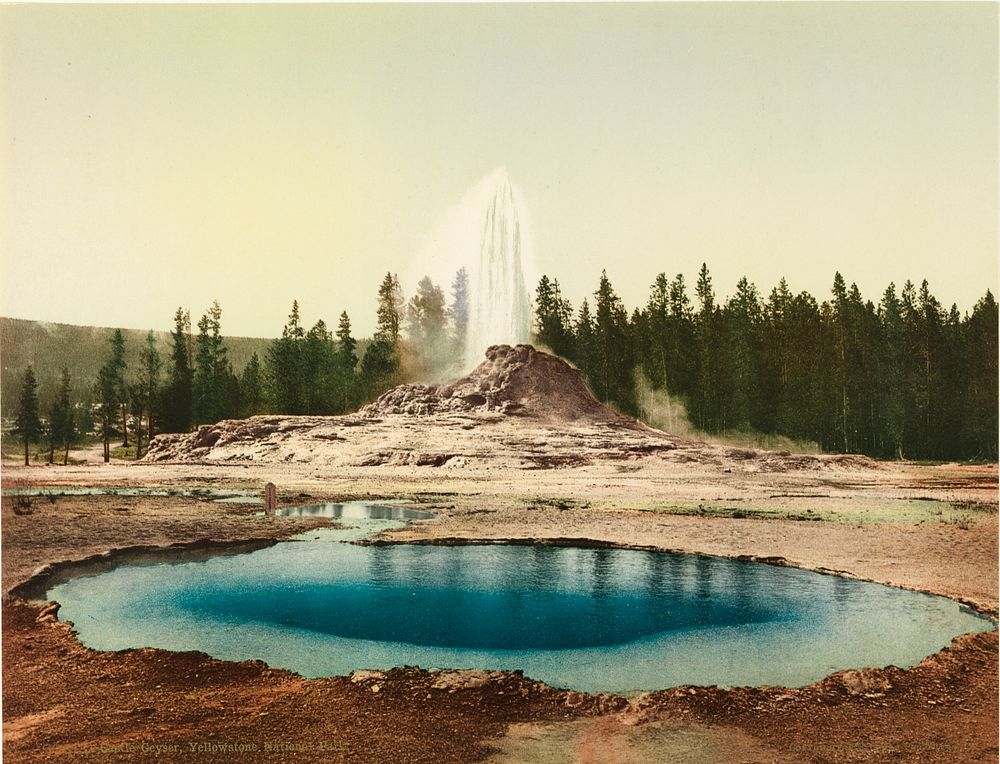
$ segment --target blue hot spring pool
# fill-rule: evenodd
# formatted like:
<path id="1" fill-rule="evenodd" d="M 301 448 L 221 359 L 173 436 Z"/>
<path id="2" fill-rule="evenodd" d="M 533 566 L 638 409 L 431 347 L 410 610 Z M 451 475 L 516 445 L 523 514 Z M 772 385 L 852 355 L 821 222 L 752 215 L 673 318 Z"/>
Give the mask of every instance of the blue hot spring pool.
<path id="1" fill-rule="evenodd" d="M 301 508 L 285 514 L 326 514 L 353 528 L 311 532 L 260 551 L 193 562 L 127 565 L 60 583 L 48 595 L 63 605 L 59 617 L 73 622 L 83 644 L 103 651 L 144 646 L 200 651 L 227 660 L 260 659 L 311 678 L 406 665 L 448 668 L 521 669 L 529 676 L 555 686 L 585 691 L 633 692 L 682 685 L 803 685 L 845 668 L 914 665 L 961 633 L 994 629 L 995 623 L 948 599 L 789 568 L 698 556 L 625 550 L 535 546 L 360 546 L 346 542 L 415 517 L 412 511 L 348 503 Z"/>

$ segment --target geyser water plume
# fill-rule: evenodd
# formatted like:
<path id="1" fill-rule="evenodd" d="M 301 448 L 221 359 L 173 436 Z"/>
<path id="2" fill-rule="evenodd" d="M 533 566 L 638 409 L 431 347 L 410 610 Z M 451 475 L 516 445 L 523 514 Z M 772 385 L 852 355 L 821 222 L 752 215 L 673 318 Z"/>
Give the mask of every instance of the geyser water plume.
<path id="1" fill-rule="evenodd" d="M 485 213 L 478 258 L 467 266 L 470 278 L 471 296 L 465 353 L 465 366 L 472 366 L 480 360 L 486 347 L 497 344 L 516 344 L 526 342 L 529 336 L 531 321 L 531 308 L 522 260 L 522 228 L 514 189 L 506 172 L 498 169 L 492 176 L 496 187 Z"/>
<path id="2" fill-rule="evenodd" d="M 423 235 L 417 254 L 408 265 L 405 282 L 415 284 L 425 275 L 444 288 L 451 304 L 453 296 L 451 288 L 458 271 L 464 269 L 467 277 L 468 311 L 460 357 L 448 358 L 446 379 L 451 379 L 472 369 L 484 359 L 484 351 L 492 344 L 525 342 L 529 337 L 531 322 L 529 288 L 536 276 L 533 266 L 529 214 L 519 190 L 503 168 L 498 168 L 471 184 L 457 203 L 443 210 L 435 225 Z"/>

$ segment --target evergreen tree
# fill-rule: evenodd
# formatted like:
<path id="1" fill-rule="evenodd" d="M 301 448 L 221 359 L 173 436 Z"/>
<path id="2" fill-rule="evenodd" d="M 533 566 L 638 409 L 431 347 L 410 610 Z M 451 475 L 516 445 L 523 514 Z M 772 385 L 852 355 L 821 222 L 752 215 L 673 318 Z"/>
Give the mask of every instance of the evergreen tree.
<path id="1" fill-rule="evenodd" d="M 266 366 L 270 400 L 277 413 L 294 414 L 304 413 L 306 398 L 304 388 L 305 371 L 304 366 L 304 355 L 305 333 L 300 322 L 299 307 L 296 299 L 293 305 L 281 337 L 273 342 L 267 351 Z"/>
<path id="2" fill-rule="evenodd" d="M 727 381 L 723 364 L 722 351 L 724 347 L 722 320 L 715 303 L 715 294 L 707 265 L 703 263 L 696 285 L 696 294 L 698 301 L 698 309 L 695 321 L 695 331 L 698 386 L 692 400 L 692 413 L 696 427 L 709 432 L 716 432 L 725 429 L 726 424 L 724 412 L 728 398 Z"/>
<path id="3" fill-rule="evenodd" d="M 469 321 L 469 280 L 467 270 L 463 267 L 458 270 L 452 284 L 452 299 L 450 310 L 453 327 L 452 339 L 455 357 L 459 358 L 464 355 Z"/>
<path id="4" fill-rule="evenodd" d="M 378 290 L 376 339 L 386 340 L 395 347 L 399 341 L 401 321 L 404 307 L 404 300 L 397 276 L 387 272 Z"/>
<path id="5" fill-rule="evenodd" d="M 634 383 L 634 363 L 632 357 L 628 317 L 605 272 L 602 273 L 598 289 L 595 293 L 594 346 L 594 368 L 590 376 L 592 386 L 600 400 L 614 403 L 621 411 L 632 414 L 637 413 Z"/>
<path id="6" fill-rule="evenodd" d="M 964 412 L 964 399 L 967 392 L 968 369 L 964 363 L 963 332 L 961 316 L 954 303 L 944 317 L 938 358 L 937 391 L 935 397 L 937 401 L 932 417 L 935 436 L 935 448 L 938 458 L 947 458 L 962 451 L 962 441 L 961 424 Z"/>
<path id="7" fill-rule="evenodd" d="M 361 362 L 361 385 L 365 399 L 372 400 L 391 386 L 395 381 L 400 368 L 399 349 L 399 337 L 400 321 L 404 304 L 398 278 L 388 272 L 378 289 L 377 316 L 376 331 L 372 341 L 369 345 Z"/>
<path id="8" fill-rule="evenodd" d="M 583 373 L 585 378 L 590 381 L 592 375 L 596 372 L 597 362 L 596 332 L 588 301 L 585 298 L 582 302 L 576 318 L 573 347 L 574 351 L 573 361 Z"/>
<path id="9" fill-rule="evenodd" d="M 407 305 L 408 332 L 410 341 L 415 348 L 426 371 L 445 367 L 450 360 L 447 345 L 447 310 L 444 292 L 426 276 L 419 281 L 416 292 Z"/>
<path id="10" fill-rule="evenodd" d="M 683 274 L 677 274 L 670 284 L 668 298 L 669 312 L 667 353 L 666 380 L 667 386 L 671 393 L 689 399 L 696 384 L 696 360 L 694 355 L 695 341 L 695 327 L 691 304 L 687 294 Z"/>
<path id="11" fill-rule="evenodd" d="M 127 421 L 129 409 L 129 388 L 126 376 L 127 367 L 126 356 L 126 347 L 124 335 L 121 329 L 115 329 L 111 338 L 112 353 L 110 361 L 111 365 L 110 370 L 114 376 L 114 387 L 122 425 L 123 447 L 129 447 Z"/>
<path id="12" fill-rule="evenodd" d="M 987 291 L 983 298 L 978 301 L 964 325 L 962 353 L 966 366 L 961 427 L 961 437 L 963 453 L 971 457 L 993 461 L 997 460 L 998 426 L 998 369 L 997 358 L 998 336 L 998 305 L 991 292 Z"/>
<path id="13" fill-rule="evenodd" d="M 916 286 L 908 279 L 904 284 L 900 294 L 900 313 L 903 332 L 903 381 L 904 423 L 903 438 L 905 455 L 909 458 L 923 458 L 923 433 L 920 427 L 922 416 L 922 408 L 928 398 L 920 385 L 921 377 L 920 350 L 918 337 L 920 323 L 916 301 Z"/>
<path id="14" fill-rule="evenodd" d="M 358 363 L 358 357 L 356 353 L 357 343 L 351 333 L 351 325 L 349 317 L 346 311 L 341 313 L 336 333 L 337 341 L 336 361 L 337 377 L 337 387 L 336 412 L 343 413 L 354 410 L 360 402 L 357 386 L 356 370 Z"/>
<path id="15" fill-rule="evenodd" d="M 376 398 L 391 386 L 399 369 L 398 355 L 394 346 L 388 339 L 377 337 L 368 346 L 361 362 L 361 383 L 365 398 L 370 401 Z"/>
<path id="16" fill-rule="evenodd" d="M 853 422 L 855 436 L 854 451 L 866 453 L 877 453 L 880 421 L 879 402 L 877 391 L 880 369 L 881 326 L 876 307 L 870 300 L 863 302 L 856 284 L 852 283 L 849 295 L 849 302 L 853 314 L 855 367 L 851 380 L 851 395 L 854 401 L 855 416 Z"/>
<path id="17" fill-rule="evenodd" d="M 848 376 L 850 372 L 850 361 L 848 357 L 848 338 L 850 317 L 847 305 L 847 292 L 845 282 L 841 274 L 836 271 L 832 289 L 833 295 L 832 310 L 830 314 L 831 329 L 834 340 L 832 363 L 833 376 L 831 381 L 833 385 L 833 398 L 836 414 L 834 432 L 836 447 L 846 454 L 850 449 L 849 433 L 850 429 L 849 422 L 850 411 L 848 391 Z"/>
<path id="18" fill-rule="evenodd" d="M 761 394 L 758 365 L 761 343 L 759 334 L 761 322 L 761 310 L 756 287 L 743 277 L 738 281 L 736 292 L 726 304 L 724 314 L 726 337 L 726 368 L 728 372 L 730 397 L 726 410 L 726 427 L 731 428 L 746 428 L 767 431 L 771 428 L 762 415 Z"/>
<path id="19" fill-rule="evenodd" d="M 901 459 L 903 455 L 906 408 L 904 390 L 904 378 L 905 330 L 901 310 L 901 305 L 894 286 L 891 282 L 883 294 L 879 309 L 880 332 L 879 355 L 879 372 L 876 393 L 880 413 L 879 422 L 878 455 Z"/>
<path id="20" fill-rule="evenodd" d="M 233 399 L 238 396 L 238 384 L 232 371 L 221 331 L 221 306 L 216 300 L 198 322 L 199 333 L 197 338 L 193 380 L 193 413 L 196 424 L 213 423 L 234 415 L 238 409 L 238 402 Z"/>
<path id="21" fill-rule="evenodd" d="M 160 400 L 160 425 L 163 432 L 186 432 L 190 430 L 192 417 L 193 376 L 188 328 L 190 324 L 189 315 L 181 308 L 177 308 L 174 319 L 174 328 L 171 334 L 171 350 L 167 383 Z"/>
<path id="22" fill-rule="evenodd" d="M 72 390 L 72 381 L 68 367 L 62 367 L 58 392 L 50 410 L 49 423 L 50 452 L 49 457 L 49 464 L 54 463 L 55 448 L 63 450 L 63 464 L 67 465 L 69 448 L 76 438 L 75 418 L 71 400 Z"/>
<path id="23" fill-rule="evenodd" d="M 917 427 L 921 434 L 918 446 L 921 458 L 939 458 L 941 454 L 936 446 L 941 434 L 937 430 L 938 418 L 934 415 L 942 403 L 940 392 L 941 384 L 941 349 L 944 320 L 943 311 L 939 302 L 930 292 L 928 282 L 924 279 L 918 294 L 916 343 L 918 352 L 917 359 L 919 370 L 916 375 L 918 402 L 920 415 Z"/>
<path id="24" fill-rule="evenodd" d="M 343 368 L 347 370 L 353 374 L 358 362 L 358 357 L 356 353 L 357 345 L 357 341 L 352 337 L 350 318 L 345 310 L 340 316 L 338 326 L 336 333 L 337 339 L 337 351 L 339 361 Z"/>
<path id="25" fill-rule="evenodd" d="M 98 423 L 103 443 L 103 459 L 106 464 L 110 461 L 110 441 L 119 411 L 118 372 L 113 356 L 101 366 L 95 386 L 94 393 L 98 405 L 97 409 Z"/>
<path id="26" fill-rule="evenodd" d="M 667 388 L 667 370 L 670 363 L 668 359 L 670 339 L 669 319 L 670 311 L 669 283 L 665 273 L 661 272 L 656 278 L 650 289 L 650 295 L 637 332 L 641 339 L 640 357 L 644 373 L 654 388 Z"/>
<path id="27" fill-rule="evenodd" d="M 332 337 L 324 321 L 320 319 L 306 334 L 302 349 L 302 367 L 304 378 L 303 392 L 305 413 L 314 414 L 327 414 L 331 412 L 336 394 L 336 352 Z"/>
<path id="28" fill-rule="evenodd" d="M 547 276 L 543 275 L 536 289 L 535 310 L 535 331 L 538 341 L 557 355 L 567 358 L 571 358 L 573 353 L 572 342 L 573 338 L 572 327 L 572 308 L 568 300 L 562 297 L 558 280 L 550 281 Z"/>
<path id="29" fill-rule="evenodd" d="M 14 433 L 23 440 L 24 448 L 24 465 L 29 466 L 30 443 L 38 440 L 42 434 L 43 430 L 39 414 L 38 385 L 32 365 L 29 364 L 24 373 L 21 389 L 18 412 L 15 421 Z"/>
<path id="30" fill-rule="evenodd" d="M 241 412 L 243 416 L 250 416 L 261 413 L 263 409 L 264 394 L 263 373 L 258 355 L 255 351 L 241 374 L 240 388 L 242 395 L 242 405 Z"/>
<path id="31" fill-rule="evenodd" d="M 783 408 L 779 410 L 777 431 L 795 438 L 817 440 L 823 421 L 823 392 L 825 384 L 821 346 L 823 339 L 823 326 L 820 308 L 814 298 L 808 292 L 801 292 L 792 299 L 787 308 L 785 323 L 788 332 L 785 353 L 788 359 L 783 366 L 786 383 L 783 387 Z"/>
<path id="32" fill-rule="evenodd" d="M 759 368 L 761 391 L 761 415 L 770 425 L 770 429 L 780 432 L 791 428 L 796 412 L 789 406 L 792 351 L 791 342 L 792 338 L 791 311 L 793 297 L 784 278 L 771 292 L 763 308 L 762 321 L 762 334 L 766 339 L 762 342 Z"/>
<path id="33" fill-rule="evenodd" d="M 140 353 L 140 364 L 136 380 L 130 388 L 130 410 L 135 423 L 134 428 L 136 444 L 136 458 L 141 458 L 143 451 L 142 447 L 144 427 L 143 423 L 144 417 L 146 422 L 145 431 L 147 442 L 151 441 L 155 433 L 155 412 L 159 404 L 160 396 L 160 376 L 162 365 L 162 360 L 156 348 L 156 340 L 153 331 L 148 331 L 145 344 Z"/>
<path id="34" fill-rule="evenodd" d="M 129 385 L 129 410 L 135 445 L 136 459 L 140 459 L 143 455 L 143 447 L 144 443 L 143 438 L 144 429 L 143 424 L 143 419 L 145 412 L 144 402 L 145 398 L 145 390 L 141 382 L 139 380 Z"/>

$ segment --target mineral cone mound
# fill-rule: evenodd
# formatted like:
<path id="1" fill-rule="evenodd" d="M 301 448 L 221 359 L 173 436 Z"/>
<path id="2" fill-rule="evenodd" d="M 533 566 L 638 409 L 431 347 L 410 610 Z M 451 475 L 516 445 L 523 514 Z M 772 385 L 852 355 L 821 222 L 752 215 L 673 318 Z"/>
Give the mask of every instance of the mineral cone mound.
<path id="1" fill-rule="evenodd" d="M 355 414 L 332 417 L 308 416 L 259 416 L 204 425 L 194 433 L 158 435 L 151 443 L 145 461 L 311 464 L 317 467 L 397 467 L 550 469 L 657 459 L 675 462 L 680 470 L 689 462 L 729 471 L 764 472 L 857 466 L 862 457 L 819 457 L 727 448 L 683 440 L 615 412 L 599 402 L 588 389 L 580 372 L 560 359 L 526 345 L 489 347 L 485 361 L 467 376 L 450 384 L 429 386 L 409 384 L 394 388 Z"/>
<path id="2" fill-rule="evenodd" d="M 597 422 L 614 423 L 620 426 L 637 426 L 636 422 L 612 411 L 597 400 L 586 386 L 581 372 L 557 357 L 538 351 L 528 345 L 496 345 L 486 351 L 486 360 L 466 377 L 445 385 L 402 385 L 387 392 L 360 412 L 363 416 L 421 415 L 451 412 L 491 412 L 535 418 L 553 422 Z"/>

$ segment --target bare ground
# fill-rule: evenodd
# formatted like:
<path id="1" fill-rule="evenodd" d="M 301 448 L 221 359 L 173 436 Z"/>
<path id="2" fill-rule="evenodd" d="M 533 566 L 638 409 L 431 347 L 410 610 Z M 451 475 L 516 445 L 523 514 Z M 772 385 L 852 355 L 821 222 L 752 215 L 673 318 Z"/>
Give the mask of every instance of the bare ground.
<path id="1" fill-rule="evenodd" d="M 67 627 L 37 604 L 6 594 L 44 565 L 125 548 L 211 540 L 231 542 L 284 537 L 324 521 L 256 518 L 254 508 L 187 498 L 107 497 L 35 498 L 31 515 L 14 515 L 9 497 L 3 500 L 3 709 L 5 753 L 9 762 L 124 761 L 144 758 L 142 743 L 180 747 L 168 756 L 210 761 L 572 761 L 949 762 L 997 760 L 997 632 L 964 637 L 914 669 L 847 672 L 799 690 L 683 688 L 627 699 L 562 692 L 516 675 L 437 675 L 410 669 L 369 676 L 308 680 L 258 664 L 227 664 L 199 654 L 143 650 L 101 654 L 81 647 Z M 488 463 L 473 467 L 214 464 L 148 464 L 4 469 L 4 485 L 222 486 L 259 490 L 268 479 L 277 483 L 282 504 L 365 497 L 405 498 L 438 514 L 397 534 L 398 540 L 587 539 L 624 545 L 759 558 L 946 594 L 995 614 L 997 607 L 997 475 L 994 467 L 824 464 L 774 472 L 748 467 L 746 456 L 716 451 L 711 466 L 644 453 L 625 460 L 558 469 L 524 469 Z M 270 745 L 284 750 L 244 752 L 210 748 L 214 745 Z"/>

